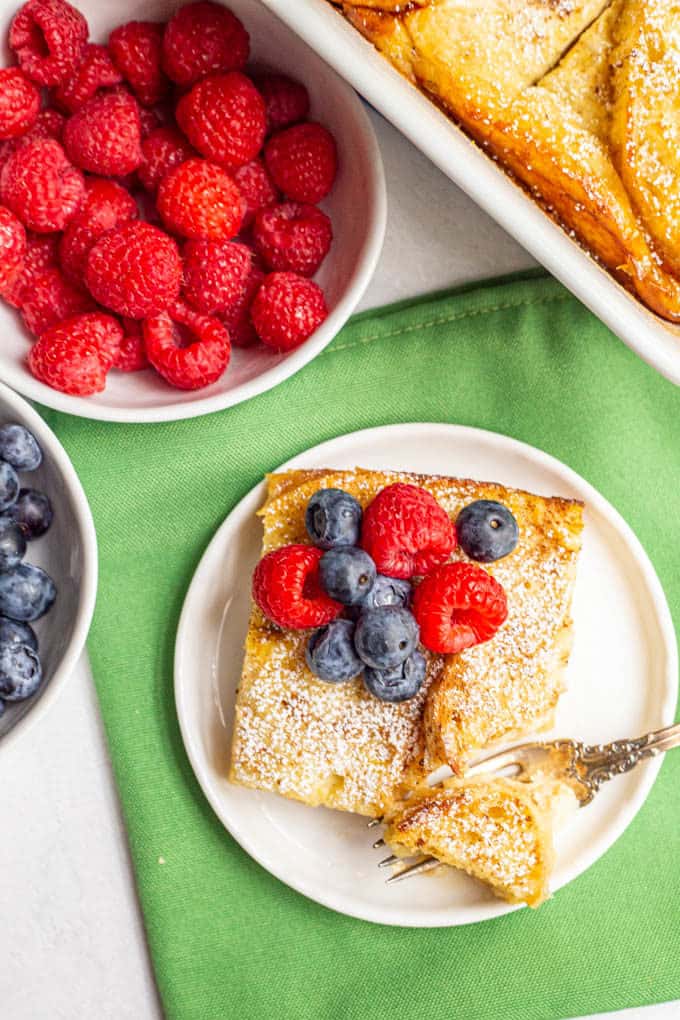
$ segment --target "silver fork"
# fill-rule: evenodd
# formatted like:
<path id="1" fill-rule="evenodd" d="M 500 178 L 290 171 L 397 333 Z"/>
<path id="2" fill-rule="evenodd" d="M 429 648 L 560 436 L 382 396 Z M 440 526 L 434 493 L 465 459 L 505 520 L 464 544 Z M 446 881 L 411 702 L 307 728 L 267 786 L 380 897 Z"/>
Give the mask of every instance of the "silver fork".
<path id="1" fill-rule="evenodd" d="M 567 783 L 575 794 L 580 808 L 590 803 L 603 784 L 618 775 L 629 772 L 641 762 L 680 745 L 680 722 L 672 726 L 650 733 L 636 739 L 620 740 L 607 744 L 589 745 L 573 740 L 560 739 L 546 742 L 530 742 L 497 752 L 475 762 L 465 771 L 465 778 L 492 773 L 527 781 L 539 775 Z M 402 881 L 440 866 L 440 861 L 426 856 L 388 878 L 387 884 Z M 378 868 L 389 867 L 404 859 L 392 855 L 379 862 Z M 381 823 L 383 818 L 374 818 L 368 824 L 369 829 Z M 373 849 L 386 845 L 382 838 L 373 843 Z"/>

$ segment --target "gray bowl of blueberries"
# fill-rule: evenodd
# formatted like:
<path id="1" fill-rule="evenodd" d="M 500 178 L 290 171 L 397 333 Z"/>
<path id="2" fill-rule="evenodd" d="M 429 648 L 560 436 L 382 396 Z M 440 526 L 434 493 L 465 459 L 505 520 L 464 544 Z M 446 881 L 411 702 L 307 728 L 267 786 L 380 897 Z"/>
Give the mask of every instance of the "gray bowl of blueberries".
<path id="1" fill-rule="evenodd" d="M 27 402 L 0 383 L 0 746 L 4 746 L 48 709 L 82 653 L 94 609 L 97 581 L 97 554 L 95 530 L 85 494 L 67 454 L 47 425 Z"/>

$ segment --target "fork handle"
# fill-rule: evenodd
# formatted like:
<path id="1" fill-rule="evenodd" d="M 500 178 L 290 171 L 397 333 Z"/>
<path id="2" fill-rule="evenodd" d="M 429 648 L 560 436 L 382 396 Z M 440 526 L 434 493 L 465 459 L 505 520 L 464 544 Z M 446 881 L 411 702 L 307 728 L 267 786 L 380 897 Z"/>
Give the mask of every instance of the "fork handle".
<path id="1" fill-rule="evenodd" d="M 578 780 L 591 796 L 581 799 L 582 804 L 588 803 L 603 783 L 607 782 L 616 776 L 632 770 L 643 760 L 653 757 L 680 745 L 680 724 L 676 724 L 644 735 L 636 739 L 615 741 L 605 745 L 584 746 L 579 757 L 580 761 Z"/>

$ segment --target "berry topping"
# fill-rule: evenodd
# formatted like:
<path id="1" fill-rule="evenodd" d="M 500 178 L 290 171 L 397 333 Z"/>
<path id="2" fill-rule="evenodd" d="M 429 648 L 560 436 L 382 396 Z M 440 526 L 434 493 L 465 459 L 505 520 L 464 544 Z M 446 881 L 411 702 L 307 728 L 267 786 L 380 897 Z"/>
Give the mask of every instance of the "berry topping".
<path id="1" fill-rule="evenodd" d="M 321 588 L 319 573 L 319 563 L 323 553 L 319 549 L 304 545 L 290 545 L 275 550 L 267 554 L 258 564 L 254 572 L 252 589 L 253 599 L 265 616 L 280 627 L 294 629 L 302 629 L 324 626 L 336 618 L 342 610 L 342 605 L 331 599 Z"/>
<path id="2" fill-rule="evenodd" d="M 59 247 L 59 257 L 62 270 L 67 279 L 80 286 L 84 286 L 87 263 L 90 251 L 99 238 L 107 231 L 139 217 L 137 206 L 131 195 L 119 184 L 103 178 L 91 178 L 86 181 L 87 193 L 85 201 L 80 210 L 68 225 L 62 236 Z"/>
<path id="3" fill-rule="evenodd" d="M 109 51 L 105 45 L 89 44 L 83 49 L 79 63 L 73 71 L 55 90 L 54 97 L 56 104 L 71 114 L 82 107 L 102 89 L 115 86 L 122 82 L 122 76 L 113 63 Z"/>
<path id="4" fill-rule="evenodd" d="M 50 233 L 64 228 L 77 211 L 84 198 L 85 188 L 82 173 L 71 164 L 60 144 L 52 139 L 37 139 L 16 149 L 4 165 L 0 177 L 0 199 L 28 228 L 39 233 Z"/>
<path id="5" fill-rule="evenodd" d="M 144 188 L 151 193 L 155 194 L 162 179 L 173 169 L 196 155 L 193 149 L 184 137 L 176 128 L 166 126 L 153 129 L 142 142 L 143 161 L 138 170 L 138 177 Z"/>
<path id="6" fill-rule="evenodd" d="M 11 571 L 0 573 L 0 613 L 11 619 L 24 622 L 30 622 L 43 616 L 51 607 L 55 600 L 57 592 L 54 582 L 44 570 L 31 564 L 22 563 Z"/>
<path id="7" fill-rule="evenodd" d="M 293 350 L 309 338 L 327 317 L 328 312 L 323 292 L 314 282 L 293 273 L 281 272 L 267 275 L 259 289 L 251 307 L 251 318 L 257 334 L 264 343 L 276 350 L 283 351 Z"/>
<path id="8" fill-rule="evenodd" d="M 489 500 L 478 500 L 463 508 L 456 519 L 456 531 L 460 547 L 470 559 L 485 563 L 493 562 L 510 554 L 518 544 L 519 530 L 517 522 L 511 511 L 501 503 Z"/>
<path id="9" fill-rule="evenodd" d="M 326 128 L 315 122 L 298 124 L 277 133 L 270 138 L 265 148 L 265 161 L 276 186 L 289 198 L 302 203 L 317 203 L 329 193 L 334 182 L 337 171 L 337 155 L 335 141 Z"/>
<path id="10" fill-rule="evenodd" d="M 46 494 L 38 490 L 29 488 L 22 488 L 16 501 L 10 511 L 10 516 L 27 542 L 37 539 L 47 532 L 52 523 L 54 515 L 50 499 Z"/>
<path id="11" fill-rule="evenodd" d="M 0 511 L 5 511 L 13 505 L 17 499 L 19 492 L 19 480 L 15 470 L 7 461 L 0 461 Z"/>
<path id="12" fill-rule="evenodd" d="M 240 228 L 243 214 L 242 201 L 239 190 L 232 177 L 221 167 L 206 160 L 190 159 L 182 163 L 164 177 L 159 185 L 157 204 L 161 217 L 169 230 L 189 238 L 225 241 L 233 238 Z"/>
<path id="13" fill-rule="evenodd" d="M 25 229 L 17 217 L 7 208 L 0 206 L 0 294 L 13 289 L 22 272 L 27 248 L 27 241 Z"/>
<path id="14" fill-rule="evenodd" d="M 40 94 L 36 87 L 18 67 L 0 69 L 0 139 L 10 139 L 24 134 L 35 124 L 40 110 Z"/>
<path id="15" fill-rule="evenodd" d="M 320 266 L 329 250 L 332 239 L 332 228 L 330 219 L 317 206 L 288 202 L 260 210 L 255 219 L 253 238 L 258 251 L 269 268 L 278 271 L 290 271 L 305 276 L 312 276 Z"/>
<path id="16" fill-rule="evenodd" d="M 0 458 L 8 462 L 18 471 L 32 471 L 37 469 L 42 462 L 43 457 L 41 448 L 32 433 L 21 424 L 8 423 L 0 426 Z"/>
<path id="17" fill-rule="evenodd" d="M 19 701 L 28 698 L 36 692 L 42 680 L 42 673 L 41 666 L 37 653 L 28 646 L 11 643 L 6 645 L 0 645 L 0 697 L 8 701 Z"/>
<path id="18" fill-rule="evenodd" d="M 354 625 L 350 620 L 338 619 L 313 632 L 307 644 L 305 655 L 307 664 L 312 673 L 325 682 L 335 683 L 348 681 L 359 675 L 364 667 L 356 652 L 353 641 Z"/>
<path id="19" fill-rule="evenodd" d="M 0 616 L 0 645 L 16 644 L 17 645 L 25 645 L 37 652 L 38 650 L 38 639 L 32 627 L 28 623 L 24 623 Z"/>
<path id="20" fill-rule="evenodd" d="M 334 487 L 317 491 L 310 499 L 306 509 L 305 520 L 306 529 L 314 544 L 325 550 L 338 546 L 352 546 L 358 543 L 361 525 L 362 511 L 359 502 L 350 494 Z"/>
<path id="21" fill-rule="evenodd" d="M 366 595 L 362 603 L 362 609 L 377 609 L 389 606 L 399 606 L 408 608 L 411 600 L 412 590 L 410 583 L 404 580 L 393 578 L 378 574 L 372 588 Z"/>
<path id="22" fill-rule="evenodd" d="M 390 606 L 384 608 L 368 610 L 362 613 L 356 625 L 355 638 L 355 647 L 361 659 L 366 665 L 378 670 L 388 670 L 401 665 L 414 651 L 418 642 L 419 631 L 417 622 L 411 612 L 401 607 Z"/>
<path id="23" fill-rule="evenodd" d="M 414 591 L 413 611 L 420 627 L 421 641 L 431 651 L 444 654 L 455 654 L 467 648 L 491 639 L 507 617 L 507 602 L 504 589 L 494 578 L 481 568 L 469 563 L 457 562 L 442 565 L 429 574 Z"/>
<path id="24" fill-rule="evenodd" d="M 181 85 L 189 85 L 210 74 L 242 69 L 249 57 L 249 37 L 244 27 L 234 14 L 221 5 L 210 2 L 198 2 L 183 6 L 172 18 L 166 27 L 163 39 L 163 64 L 166 72 L 171 79 Z"/>
<path id="25" fill-rule="evenodd" d="M 177 122 L 197 150 L 208 159 L 232 170 L 253 160 L 259 154 L 265 135 L 266 125 L 264 101 L 250 79 L 238 71 L 226 74 L 214 75 L 199 82 L 178 103 L 176 111 Z"/>
<path id="26" fill-rule="evenodd" d="M 65 0 L 29 0 L 16 14 L 10 26 L 9 35 L 9 45 L 15 53 L 20 66 L 27 76 L 40 85 L 50 86 L 60 84 L 73 70 L 77 64 L 88 36 L 88 25 L 83 15 Z"/>
<path id="27" fill-rule="evenodd" d="M 393 703 L 398 703 L 411 699 L 419 692 L 425 678 L 427 665 L 425 657 L 417 649 L 401 664 L 386 670 L 377 670 L 367 666 L 364 671 L 364 685 L 369 692 L 381 701 Z"/>
<path id="28" fill-rule="evenodd" d="M 64 320 L 73 316 L 93 310 L 94 304 L 89 294 L 80 288 L 70 283 L 57 268 L 49 268 L 34 277 L 30 285 L 25 286 L 22 291 L 21 310 L 23 320 L 26 327 L 34 336 L 39 337 L 46 331 Z"/>
<path id="29" fill-rule="evenodd" d="M 81 169 L 103 176 L 124 176 L 135 170 L 142 162 L 141 129 L 138 106 L 134 98 L 121 89 L 113 92 L 95 96 L 69 118 L 64 129 L 64 146 L 72 162 Z"/>
<path id="30" fill-rule="evenodd" d="M 184 296 L 197 310 L 206 314 L 224 313 L 240 298 L 250 274 L 252 259 L 250 250 L 241 243 L 201 240 L 187 242 L 183 248 L 184 268 Z"/>
<path id="31" fill-rule="evenodd" d="M 304 85 L 283 74 L 265 74 L 257 78 L 256 83 L 258 88 L 264 99 L 268 132 L 274 132 L 290 126 L 306 119 L 309 113 L 310 103 L 308 92 Z"/>
<path id="32" fill-rule="evenodd" d="M 97 301 L 121 315 L 141 319 L 165 310 L 178 296 L 182 275 L 182 266 L 176 242 L 162 230 L 148 223 L 132 222 L 106 233 L 91 249 L 87 264 L 86 279 L 88 288 Z"/>
<path id="33" fill-rule="evenodd" d="M 407 579 L 425 574 L 448 559 L 456 544 L 455 530 L 447 514 L 430 493 L 419 487 L 409 484 L 397 483 L 382 489 L 364 512 L 361 545 L 372 557 L 380 573 L 393 577 Z"/>
<path id="34" fill-rule="evenodd" d="M 1 516 L 0 521 L 0 571 L 10 570 L 18 566 L 26 552 L 26 540 L 19 526 L 9 516 Z M 3 642 L 0 636 L 0 644 Z"/>
<path id="35" fill-rule="evenodd" d="M 119 26 L 110 35 L 108 45 L 114 63 L 131 87 L 138 101 L 144 106 L 152 106 L 160 101 L 166 94 L 169 88 L 169 83 L 161 67 L 161 55 L 164 26 L 158 23 L 134 21 Z"/>
<path id="36" fill-rule="evenodd" d="M 177 301 L 170 310 L 148 318 L 143 322 L 143 336 L 148 360 L 164 379 L 180 389 L 191 390 L 202 388 L 217 381 L 227 368 L 230 359 L 231 349 L 229 335 L 224 325 L 216 318 L 201 314 Z"/>
<path id="37" fill-rule="evenodd" d="M 36 378 L 53 388 L 72 395 L 89 395 L 104 390 L 107 370 L 111 367 L 111 359 L 105 352 L 109 349 L 111 338 L 116 335 L 122 339 L 122 330 L 114 318 L 97 313 L 76 316 L 61 322 L 42 334 L 30 352 L 28 358 L 29 368 Z"/>
<path id="38" fill-rule="evenodd" d="M 258 211 L 274 204 L 278 201 L 279 195 L 263 162 L 258 158 L 236 169 L 233 173 L 244 203 L 243 228 L 249 227 Z"/>
<path id="39" fill-rule="evenodd" d="M 354 546 L 340 546 L 326 551 L 320 562 L 319 569 L 322 586 L 329 596 L 345 605 L 355 605 L 361 603 L 373 585 L 376 575 L 375 565 L 368 554 Z"/>

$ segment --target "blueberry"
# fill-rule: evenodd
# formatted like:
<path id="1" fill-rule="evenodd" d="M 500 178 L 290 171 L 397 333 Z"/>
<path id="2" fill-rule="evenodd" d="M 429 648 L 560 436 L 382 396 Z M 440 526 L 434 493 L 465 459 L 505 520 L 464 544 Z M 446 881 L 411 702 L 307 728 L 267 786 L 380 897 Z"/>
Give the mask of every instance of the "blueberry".
<path id="1" fill-rule="evenodd" d="M 36 652 L 27 646 L 14 644 L 0 645 L 0 697 L 8 701 L 17 701 L 26 699 L 35 693 L 42 680 L 42 671 L 40 661 Z"/>
<path id="2" fill-rule="evenodd" d="M 37 490 L 29 488 L 22 488 L 15 503 L 10 512 L 12 517 L 20 527 L 27 541 L 31 541 L 43 535 L 49 528 L 53 519 L 53 512 L 50 500 L 47 495 Z"/>
<path id="3" fill-rule="evenodd" d="M 38 650 L 38 639 L 33 629 L 28 623 L 12 620 L 6 617 L 0 616 L 0 645 L 13 644 L 22 644 L 27 646 L 37 652 Z"/>
<path id="4" fill-rule="evenodd" d="M 1 719 L 5 711 L 6 706 L 4 701 L 0 698 L 0 717 Z"/>
<path id="5" fill-rule="evenodd" d="M 353 496 L 339 489 L 331 488 L 319 490 L 311 498 L 306 508 L 305 522 L 308 533 L 315 545 L 323 549 L 329 549 L 338 546 L 352 546 L 357 544 L 359 540 L 362 516 L 361 506 Z"/>
<path id="6" fill-rule="evenodd" d="M 323 588 L 330 597 L 346 605 L 355 605 L 361 602 L 372 588 L 377 573 L 375 565 L 370 556 L 363 550 L 353 546 L 343 546 L 331 549 L 323 554 L 319 563 L 320 580 Z"/>
<path id="7" fill-rule="evenodd" d="M 426 659 L 417 649 L 401 664 L 393 668 L 381 671 L 367 667 L 364 671 L 364 683 L 367 690 L 377 698 L 382 701 L 395 703 L 408 700 L 416 695 L 422 686 L 426 673 Z"/>
<path id="8" fill-rule="evenodd" d="M 16 501 L 19 494 L 19 480 L 16 471 L 8 462 L 0 460 L 0 511 L 8 510 Z"/>
<path id="9" fill-rule="evenodd" d="M 350 620 L 337 619 L 326 626 L 314 631 L 309 639 L 306 650 L 306 660 L 311 672 L 324 681 L 336 683 L 351 680 L 363 670 L 363 664 L 357 656 L 353 641 L 354 625 Z"/>
<path id="10" fill-rule="evenodd" d="M 357 622 L 355 634 L 355 647 L 360 657 L 366 665 L 378 670 L 392 669 L 405 661 L 415 649 L 419 635 L 419 628 L 413 615 L 403 607 L 388 606 L 363 612 Z"/>
<path id="11" fill-rule="evenodd" d="M 518 544 L 519 530 L 516 519 L 508 508 L 499 502 L 487 500 L 478 500 L 464 507 L 456 518 L 456 532 L 460 546 L 470 559 L 484 563 L 492 562 L 504 557 L 513 551 Z"/>
<path id="12" fill-rule="evenodd" d="M 33 471 L 41 464 L 43 457 L 41 448 L 32 433 L 20 424 L 11 423 L 0 426 L 0 457 L 14 467 L 16 471 Z"/>
<path id="13" fill-rule="evenodd" d="M 56 587 L 53 581 L 45 571 L 33 565 L 22 563 L 11 571 L 0 574 L 0 614 L 19 621 L 32 621 L 44 615 L 51 607 L 56 597 Z"/>
<path id="14" fill-rule="evenodd" d="M 397 606 L 408 607 L 411 596 L 411 584 L 405 580 L 397 579 L 378 574 L 372 588 L 365 597 L 362 603 L 362 608 L 369 609 L 375 609 L 387 606 Z"/>
<path id="15" fill-rule="evenodd" d="M 26 540 L 17 523 L 9 516 L 0 516 L 0 571 L 6 571 L 18 566 L 26 552 Z"/>

